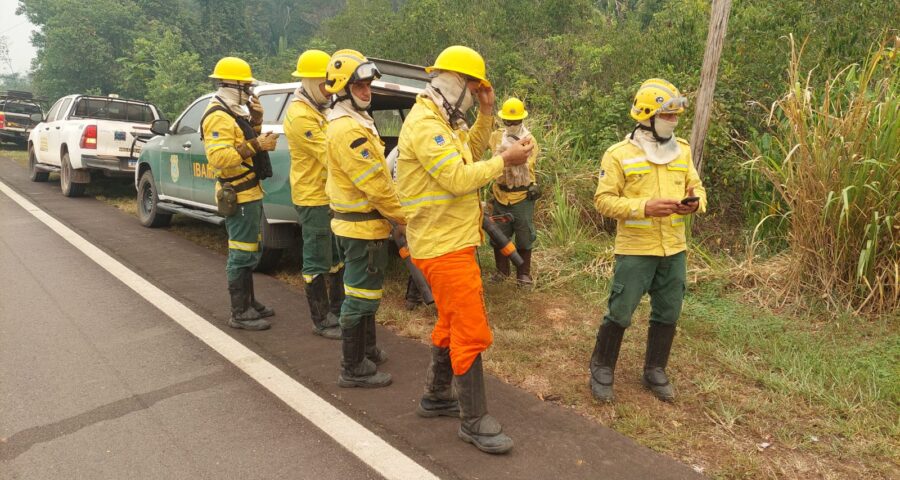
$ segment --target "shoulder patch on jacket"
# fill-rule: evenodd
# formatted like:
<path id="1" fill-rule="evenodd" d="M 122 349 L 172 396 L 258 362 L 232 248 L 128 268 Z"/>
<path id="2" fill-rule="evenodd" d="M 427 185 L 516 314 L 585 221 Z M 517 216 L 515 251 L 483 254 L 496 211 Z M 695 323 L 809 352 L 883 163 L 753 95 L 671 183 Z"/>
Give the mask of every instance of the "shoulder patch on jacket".
<path id="1" fill-rule="evenodd" d="M 368 141 L 365 137 L 361 137 L 356 139 L 350 143 L 350 148 L 353 149 L 357 148 L 363 145 Z"/>
<path id="2" fill-rule="evenodd" d="M 439 146 L 443 146 L 446 142 L 443 136 L 444 135 L 438 135 L 434 137 L 434 139 L 435 143 Z"/>

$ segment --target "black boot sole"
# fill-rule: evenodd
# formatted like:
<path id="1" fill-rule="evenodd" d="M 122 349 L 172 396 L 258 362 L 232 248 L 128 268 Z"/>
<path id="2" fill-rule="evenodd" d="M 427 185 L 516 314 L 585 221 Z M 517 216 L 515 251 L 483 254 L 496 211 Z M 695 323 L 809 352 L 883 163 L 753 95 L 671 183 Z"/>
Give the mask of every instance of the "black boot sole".
<path id="1" fill-rule="evenodd" d="M 426 418 L 434 418 L 442 416 L 454 418 L 459 418 L 460 414 L 459 407 L 429 410 L 424 408 L 420 405 L 417 406 L 416 413 L 419 417 Z"/>
<path id="2" fill-rule="evenodd" d="M 238 329 L 242 329 L 250 331 L 259 331 L 271 329 L 271 325 L 267 322 L 266 324 L 259 326 L 252 326 L 241 323 L 229 318 L 228 322 L 228 326 L 232 328 Z"/>
<path id="3" fill-rule="evenodd" d="M 368 383 L 363 380 L 359 381 L 346 379 L 342 376 L 338 379 L 338 386 L 342 388 L 381 388 L 389 386 L 392 384 L 392 378 L 385 383 L 375 384 Z"/>
<path id="4" fill-rule="evenodd" d="M 675 400 L 674 394 L 663 394 L 654 389 L 654 387 L 660 387 L 651 384 L 642 375 L 641 381 L 643 386 L 653 394 L 658 400 L 669 403 L 673 403 Z"/>
<path id="5" fill-rule="evenodd" d="M 461 427 L 458 431 L 458 437 L 467 443 L 471 444 L 483 452 L 491 454 L 504 454 L 512 450 L 513 445 L 508 446 L 492 447 L 487 447 L 480 444 L 470 435 L 464 432 Z"/>

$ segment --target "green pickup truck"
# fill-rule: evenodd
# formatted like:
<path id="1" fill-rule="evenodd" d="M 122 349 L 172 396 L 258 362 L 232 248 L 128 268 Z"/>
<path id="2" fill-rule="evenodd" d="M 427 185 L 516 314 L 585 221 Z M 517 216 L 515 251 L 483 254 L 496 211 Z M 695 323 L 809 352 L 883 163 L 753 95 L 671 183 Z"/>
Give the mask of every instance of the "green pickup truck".
<path id="1" fill-rule="evenodd" d="M 208 164 L 199 134 L 199 122 L 213 94 L 207 94 L 195 100 L 173 123 L 163 120 L 154 122 L 152 130 L 156 135 L 148 140 L 142 149 L 135 170 L 135 184 L 137 192 L 137 214 L 142 225 L 152 228 L 168 226 L 174 213 L 221 225 L 225 219 L 217 215 L 214 197 L 215 172 Z M 270 154 L 274 175 L 262 182 L 265 193 L 262 226 L 262 258 L 256 270 L 263 271 L 272 269 L 278 262 L 284 249 L 300 244 L 298 218 L 291 199 L 289 178 L 290 156 L 287 139 L 280 138 L 276 150 Z M 384 76 L 372 83 L 373 97 L 371 111 L 388 153 L 396 147 L 401 124 L 429 79 L 423 67 L 372 58 Z M 282 124 L 288 103 L 299 83 L 265 84 L 254 88 L 264 108 L 263 130 L 283 135 Z"/>

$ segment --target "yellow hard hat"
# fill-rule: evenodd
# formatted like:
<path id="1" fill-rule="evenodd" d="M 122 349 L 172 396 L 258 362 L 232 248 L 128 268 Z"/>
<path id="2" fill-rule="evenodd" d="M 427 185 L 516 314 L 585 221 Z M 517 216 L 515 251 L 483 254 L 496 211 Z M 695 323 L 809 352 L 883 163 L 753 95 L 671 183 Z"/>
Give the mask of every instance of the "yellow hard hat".
<path id="1" fill-rule="evenodd" d="M 235 81 L 242 82 L 248 82 L 252 83 L 257 81 L 253 78 L 250 65 L 245 61 L 236 57 L 224 57 L 216 63 L 213 73 L 208 77 L 214 79 Z"/>
<path id="2" fill-rule="evenodd" d="M 320 50 L 311 49 L 305 51 L 298 57 L 296 69 L 291 75 L 298 78 L 326 78 L 326 69 L 330 60 L 330 55 Z"/>
<path id="3" fill-rule="evenodd" d="M 491 83 L 487 80 L 486 73 L 486 65 L 482 56 L 474 50 L 465 46 L 455 45 L 444 49 L 438 56 L 434 64 L 425 69 L 428 74 L 435 70 L 443 70 L 457 72 L 472 77 L 481 81 L 482 85 L 490 87 Z"/>
<path id="4" fill-rule="evenodd" d="M 337 51 L 331 58 L 326 69 L 326 91 L 330 93 L 337 93 L 345 89 L 348 84 L 378 78 L 382 76 L 377 67 L 358 51 L 347 49 Z"/>
<path id="5" fill-rule="evenodd" d="M 522 101 L 515 97 L 511 97 L 503 103 L 500 113 L 498 114 L 499 118 L 509 121 L 515 121 L 522 120 L 528 117 L 528 113 Z"/>
<path id="6" fill-rule="evenodd" d="M 653 78 L 643 82 L 636 93 L 630 114 L 632 118 L 640 122 L 647 120 L 658 113 L 670 113 L 681 114 L 688 104 L 687 100 L 671 82 L 657 78 Z"/>

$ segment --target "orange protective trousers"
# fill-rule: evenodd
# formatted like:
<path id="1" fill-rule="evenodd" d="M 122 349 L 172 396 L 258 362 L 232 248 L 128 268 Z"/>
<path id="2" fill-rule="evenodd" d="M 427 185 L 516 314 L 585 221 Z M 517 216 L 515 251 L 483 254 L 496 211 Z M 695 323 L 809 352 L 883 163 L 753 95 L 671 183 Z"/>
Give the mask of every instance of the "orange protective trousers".
<path id="1" fill-rule="evenodd" d="M 467 372 L 478 355 L 492 345 L 493 337 L 487 320 L 480 269 L 475 256 L 475 247 L 470 247 L 430 259 L 413 259 L 413 263 L 422 271 L 432 290 L 439 317 L 432 332 L 432 341 L 435 346 L 443 348 L 449 347 L 452 367 L 454 375 L 462 375 Z"/>

